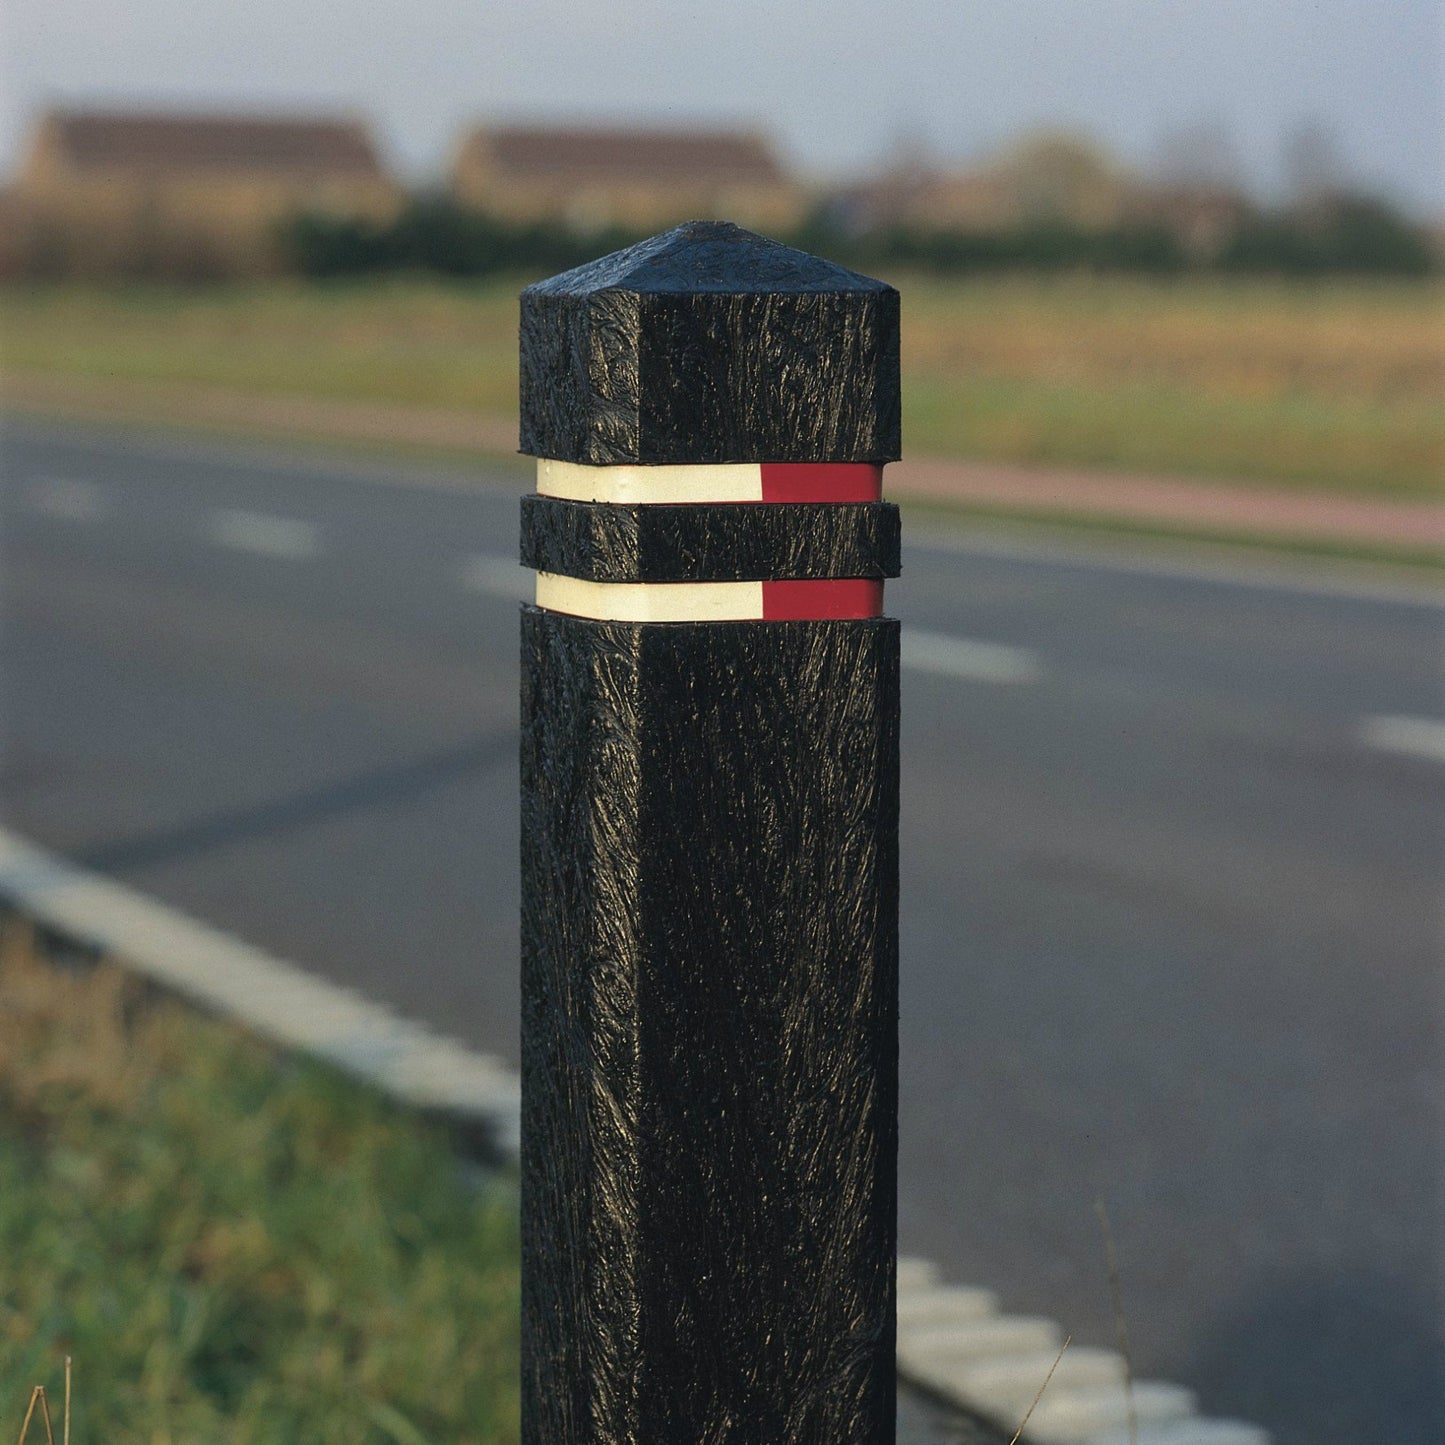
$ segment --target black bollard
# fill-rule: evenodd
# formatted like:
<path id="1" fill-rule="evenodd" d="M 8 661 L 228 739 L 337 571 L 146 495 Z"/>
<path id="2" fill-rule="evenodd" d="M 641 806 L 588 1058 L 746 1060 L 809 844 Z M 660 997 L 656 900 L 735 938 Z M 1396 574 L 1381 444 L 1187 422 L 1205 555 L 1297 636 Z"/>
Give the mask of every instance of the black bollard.
<path id="1" fill-rule="evenodd" d="M 537 571 L 537 595 L 522 616 L 522 1057 L 523 1439 L 531 1445 L 886 1444 L 894 1439 L 897 1055 L 898 623 L 881 617 L 883 577 L 898 575 L 898 510 L 878 499 L 882 464 L 899 455 L 898 294 L 890 287 L 723 223 L 691 223 L 522 292 L 521 450 L 538 458 L 538 494 L 523 500 L 522 561 Z"/>

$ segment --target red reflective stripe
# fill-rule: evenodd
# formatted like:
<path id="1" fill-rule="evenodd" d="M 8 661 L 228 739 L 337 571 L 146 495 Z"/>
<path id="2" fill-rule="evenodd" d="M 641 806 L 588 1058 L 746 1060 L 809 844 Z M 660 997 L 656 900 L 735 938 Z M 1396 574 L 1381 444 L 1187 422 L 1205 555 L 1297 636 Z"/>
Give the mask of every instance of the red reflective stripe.
<path id="1" fill-rule="evenodd" d="M 883 600 L 883 581 L 870 579 L 763 581 L 763 620 L 795 620 L 872 617 L 881 615 Z"/>
<path id="2" fill-rule="evenodd" d="M 762 501 L 767 502 L 860 502 L 877 501 L 881 499 L 882 466 L 872 464 L 817 463 L 761 463 Z"/>

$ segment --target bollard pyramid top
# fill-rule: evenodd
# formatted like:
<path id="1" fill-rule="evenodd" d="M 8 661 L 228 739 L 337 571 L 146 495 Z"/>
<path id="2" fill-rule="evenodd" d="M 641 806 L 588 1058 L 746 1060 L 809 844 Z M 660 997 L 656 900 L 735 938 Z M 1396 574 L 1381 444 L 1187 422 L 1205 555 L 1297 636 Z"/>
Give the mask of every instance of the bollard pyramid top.
<path id="1" fill-rule="evenodd" d="M 724 222 L 692 222 L 524 289 L 521 299 L 521 451 L 531 455 L 593 465 L 759 462 L 887 462 L 899 457 L 899 296 L 891 286 Z"/>

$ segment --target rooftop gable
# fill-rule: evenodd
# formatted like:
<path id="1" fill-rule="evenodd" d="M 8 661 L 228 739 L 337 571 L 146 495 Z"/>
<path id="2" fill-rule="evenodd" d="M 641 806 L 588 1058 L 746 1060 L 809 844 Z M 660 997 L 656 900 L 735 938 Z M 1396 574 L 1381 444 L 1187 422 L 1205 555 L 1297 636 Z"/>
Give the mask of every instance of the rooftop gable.
<path id="1" fill-rule="evenodd" d="M 135 169 L 193 171 L 298 171 L 381 179 L 383 171 L 367 126 L 351 119 L 205 114 L 82 111 L 56 111 L 47 118 L 47 126 L 61 152 L 75 168 L 114 170 Z"/>
<path id="2" fill-rule="evenodd" d="M 561 176 L 602 180 L 728 180 L 740 183 L 777 184 L 785 178 L 766 138 L 747 132 L 504 126 L 475 132 L 469 144 L 485 146 L 497 168 L 518 176 Z"/>

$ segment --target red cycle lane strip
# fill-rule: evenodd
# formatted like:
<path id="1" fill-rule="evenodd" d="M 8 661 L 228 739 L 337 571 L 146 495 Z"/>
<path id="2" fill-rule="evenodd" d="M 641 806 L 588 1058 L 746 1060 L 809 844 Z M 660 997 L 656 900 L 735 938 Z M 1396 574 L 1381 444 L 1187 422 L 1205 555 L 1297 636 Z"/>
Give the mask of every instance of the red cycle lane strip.
<path id="1" fill-rule="evenodd" d="M 832 579 L 828 580 L 791 580 L 762 582 L 763 620 L 805 620 L 869 618 L 881 615 L 883 603 L 883 581 L 874 579 Z"/>
<path id="2" fill-rule="evenodd" d="M 880 500 L 882 492 L 882 466 L 868 463 L 765 463 L 760 466 L 762 494 L 761 501 L 771 503 L 802 502 L 867 502 Z"/>

